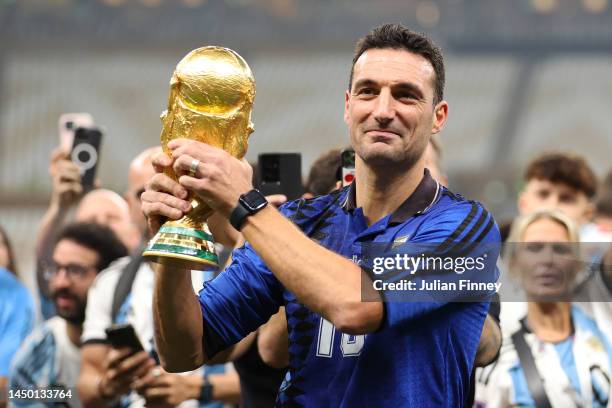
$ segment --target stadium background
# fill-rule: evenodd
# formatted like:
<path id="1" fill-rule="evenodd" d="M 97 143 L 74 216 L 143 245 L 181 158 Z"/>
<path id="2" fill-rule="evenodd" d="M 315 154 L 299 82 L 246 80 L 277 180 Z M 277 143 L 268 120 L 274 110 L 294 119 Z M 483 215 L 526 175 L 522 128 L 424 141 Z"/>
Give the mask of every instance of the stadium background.
<path id="1" fill-rule="evenodd" d="M 159 143 L 160 113 L 166 106 L 169 78 L 178 60 L 192 48 L 213 43 L 235 49 L 248 61 L 256 77 L 257 89 L 253 120 L 256 128 L 247 157 L 252 161 L 262 152 L 302 152 L 304 175 L 319 153 L 347 142 L 347 130 L 341 118 L 354 41 L 381 22 L 400 22 L 432 36 L 444 48 L 447 71 L 446 99 L 450 102 L 450 120 L 441 138 L 444 148 L 443 162 L 453 190 L 484 202 L 499 220 L 515 214 L 515 197 L 525 163 L 539 152 L 558 148 L 583 154 L 600 177 L 612 166 L 612 4 L 607 0 L 141 0 L 0 0 L 0 222 L 7 230 L 16 249 L 23 278 L 32 276 L 35 231 L 49 201 L 51 182 L 47 171 L 49 155 L 58 142 L 57 117 L 63 112 L 90 112 L 105 130 L 99 176 L 104 186 L 119 192 L 125 191 L 128 162 L 143 148 Z"/>

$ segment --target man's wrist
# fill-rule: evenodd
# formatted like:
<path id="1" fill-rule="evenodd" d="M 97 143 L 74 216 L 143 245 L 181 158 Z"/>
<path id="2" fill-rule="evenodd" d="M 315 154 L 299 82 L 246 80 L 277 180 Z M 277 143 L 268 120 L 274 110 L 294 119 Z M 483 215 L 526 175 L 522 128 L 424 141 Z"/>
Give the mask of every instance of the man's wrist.
<path id="1" fill-rule="evenodd" d="M 188 382 L 188 399 L 192 399 L 199 400 L 201 392 L 201 388 L 204 383 L 204 378 L 199 375 L 190 375 L 185 377 Z"/>
<path id="2" fill-rule="evenodd" d="M 212 401 L 213 401 L 213 387 L 212 383 L 209 382 L 208 378 L 209 377 L 205 375 L 202 379 L 201 385 L 199 393 L 198 400 L 202 403 L 208 403 Z"/>
<path id="3" fill-rule="evenodd" d="M 111 393 L 109 393 L 105 392 L 105 385 L 104 376 L 99 376 L 97 382 L 97 390 L 98 394 L 102 400 L 110 400 L 114 399 L 115 396 Z"/>
<path id="4" fill-rule="evenodd" d="M 229 217 L 230 223 L 236 230 L 240 231 L 248 218 L 254 215 L 266 207 L 268 203 L 266 199 L 260 191 L 256 189 L 253 189 L 240 196 L 236 205 Z"/>
<path id="5" fill-rule="evenodd" d="M 58 198 L 56 199 L 52 199 L 49 206 L 48 213 L 52 215 L 53 217 L 57 218 L 61 218 L 65 217 L 68 213 L 72 204 L 64 203 Z"/>

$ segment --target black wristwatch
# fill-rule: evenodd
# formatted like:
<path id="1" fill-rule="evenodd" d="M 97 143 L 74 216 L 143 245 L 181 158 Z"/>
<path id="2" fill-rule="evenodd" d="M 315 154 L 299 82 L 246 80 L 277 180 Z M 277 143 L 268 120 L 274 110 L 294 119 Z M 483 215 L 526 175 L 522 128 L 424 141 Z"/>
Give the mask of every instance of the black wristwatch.
<path id="1" fill-rule="evenodd" d="M 213 398 L 213 392 L 214 388 L 212 384 L 208 381 L 208 377 L 206 374 L 204 377 L 203 383 L 200 390 L 200 395 L 198 399 L 198 401 L 204 404 L 206 404 L 212 402 Z"/>
<path id="2" fill-rule="evenodd" d="M 235 207 L 230 216 L 230 223 L 236 230 L 240 230 L 246 218 L 256 213 L 265 208 L 268 203 L 264 195 L 258 189 L 253 189 L 250 191 L 241 195 L 238 201 L 238 205 Z"/>

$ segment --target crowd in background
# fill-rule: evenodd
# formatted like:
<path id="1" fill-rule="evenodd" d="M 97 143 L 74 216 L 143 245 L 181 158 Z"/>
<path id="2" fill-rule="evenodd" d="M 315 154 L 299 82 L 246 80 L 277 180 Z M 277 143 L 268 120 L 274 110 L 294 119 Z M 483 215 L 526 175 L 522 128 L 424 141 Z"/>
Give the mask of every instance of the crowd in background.
<path id="1" fill-rule="evenodd" d="M 100 187 L 84 193 L 78 167 L 71 162 L 66 151 L 55 150 L 49 168 L 54 191 L 37 235 L 36 271 L 17 271 L 10 239 L 0 227 L 0 387 L 6 390 L 58 387 L 72 391 L 75 397 L 67 399 L 69 406 L 226 406 L 271 407 L 289 361 L 279 350 L 287 347 L 286 321 L 282 310 L 267 323 L 240 343 L 224 361 L 189 373 L 175 374 L 164 371 L 155 352 L 151 304 L 155 276 L 152 267 L 139 256 L 148 237 L 139 197 L 154 172 L 150 158 L 161 150 L 151 147 L 135 157 L 126 172 L 129 188 L 123 195 Z M 566 152 L 534 152 L 534 158 L 524 172 L 524 188 L 517 197 L 519 213 L 514 221 L 498 220 L 507 238 L 502 271 L 520 283 L 526 302 L 502 302 L 500 324 L 503 341 L 493 360 L 476 371 L 473 382 L 475 387 L 474 406 L 484 407 L 527 406 L 612 406 L 611 395 L 612 362 L 612 235 L 612 171 L 600 182 L 585 159 Z M 340 148 L 324 153 L 314 164 L 304 187 L 308 198 L 340 188 Z M 144 350 L 116 349 L 109 344 L 105 329 L 116 323 L 131 323 Z M 426 151 L 426 166 L 439 184 L 448 185 L 448 178 L 439 164 L 443 149 L 434 138 Z M 220 249 L 242 245 L 240 234 L 228 227 L 224 236 L 215 237 Z M 36 273 L 38 293 L 30 293 L 19 281 L 27 273 Z M 192 278 L 196 293 L 214 273 L 193 271 Z M 270 197 L 276 206 L 284 203 L 283 196 Z M 603 243 L 595 249 L 580 242 Z M 13 398 L 9 404 L 30 404 Z M 589 249 L 588 257 L 580 252 Z"/>

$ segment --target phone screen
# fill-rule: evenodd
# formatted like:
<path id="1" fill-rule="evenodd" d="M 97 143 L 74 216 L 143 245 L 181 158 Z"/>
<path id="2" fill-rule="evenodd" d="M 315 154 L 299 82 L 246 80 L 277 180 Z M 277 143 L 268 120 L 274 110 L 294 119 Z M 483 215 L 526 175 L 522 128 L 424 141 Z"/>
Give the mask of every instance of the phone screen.
<path id="1" fill-rule="evenodd" d="M 142 351 L 143 347 L 134 330 L 133 326 L 130 324 L 120 324 L 118 325 L 114 325 L 110 327 L 105 330 L 109 341 L 114 348 L 123 348 L 125 347 L 133 349 L 135 352 Z"/>
<path id="2" fill-rule="evenodd" d="M 341 152 L 342 172 L 342 186 L 344 187 L 352 183 L 355 177 L 355 153 L 353 149 L 346 149 Z"/>
<path id="3" fill-rule="evenodd" d="M 78 127 L 75 132 L 73 144 L 70 157 L 73 162 L 79 166 L 81 177 L 81 182 L 85 191 L 92 190 L 97 168 L 99 161 L 99 155 L 102 136 L 101 130 L 97 128 L 88 128 Z"/>

